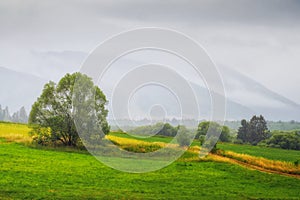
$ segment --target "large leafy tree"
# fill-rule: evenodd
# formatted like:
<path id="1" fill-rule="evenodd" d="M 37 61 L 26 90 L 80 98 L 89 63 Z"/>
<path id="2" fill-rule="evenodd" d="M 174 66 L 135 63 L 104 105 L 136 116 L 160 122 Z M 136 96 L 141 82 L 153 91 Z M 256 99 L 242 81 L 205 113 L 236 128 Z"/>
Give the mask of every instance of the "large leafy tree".
<path id="1" fill-rule="evenodd" d="M 270 138 L 270 131 L 268 130 L 267 123 L 263 116 L 262 115 L 258 116 L 254 115 L 248 123 L 246 120 L 242 120 L 241 123 L 242 126 L 239 128 L 237 138 L 241 140 L 242 140 L 242 142 L 250 143 L 254 145 L 258 144 L 259 142 L 268 138 L 269 136 Z"/>
<path id="2" fill-rule="evenodd" d="M 33 133 L 38 143 L 45 144 L 58 144 L 60 143 L 67 146 L 76 146 L 80 145 L 82 141 L 80 139 L 74 121 L 74 115 L 73 98 L 76 94 L 77 104 L 81 103 L 80 111 L 80 115 L 86 119 L 95 118 L 95 121 L 91 122 L 97 124 L 104 134 L 108 133 L 110 128 L 106 120 L 108 112 L 104 105 L 107 103 L 106 97 L 98 87 L 94 85 L 91 79 L 87 76 L 80 73 L 76 73 L 72 74 L 66 74 L 56 85 L 54 82 L 50 82 L 45 85 L 41 95 L 33 105 L 29 118 L 29 122 L 33 127 Z M 74 87 L 75 81 L 80 81 L 79 87 L 83 87 L 81 88 L 82 93 L 78 92 L 74 95 Z M 91 90 L 94 92 L 89 95 L 83 93 Z M 82 98 L 79 103 L 78 98 Z M 78 110 L 79 106 L 76 107 Z"/>

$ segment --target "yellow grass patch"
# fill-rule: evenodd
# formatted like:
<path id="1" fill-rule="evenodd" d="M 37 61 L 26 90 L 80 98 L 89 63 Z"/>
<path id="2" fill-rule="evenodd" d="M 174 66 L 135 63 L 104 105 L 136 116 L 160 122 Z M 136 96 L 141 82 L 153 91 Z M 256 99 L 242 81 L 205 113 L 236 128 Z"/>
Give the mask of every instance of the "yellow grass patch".
<path id="1" fill-rule="evenodd" d="M 133 139 L 117 137 L 117 136 L 108 135 L 105 137 L 123 149 L 130 151 L 142 153 L 151 152 L 155 151 L 162 148 L 166 146 L 166 144 L 162 142 L 147 142 Z"/>
<path id="2" fill-rule="evenodd" d="M 245 154 L 241 154 L 229 151 L 225 151 L 220 154 L 223 156 L 237 160 L 245 163 L 263 168 L 268 170 L 272 170 L 276 171 L 281 172 L 292 174 L 300 174 L 300 168 L 299 164 L 297 167 L 295 164 L 288 162 L 281 161 L 271 160 L 265 158 L 252 156 Z"/>
<path id="3" fill-rule="evenodd" d="M 32 137 L 29 134 L 30 130 L 31 130 L 27 125 L 23 124 L 5 123 L 0 123 L 0 138 L 3 138 L 9 142 L 13 142 L 28 143 L 32 141 Z"/>

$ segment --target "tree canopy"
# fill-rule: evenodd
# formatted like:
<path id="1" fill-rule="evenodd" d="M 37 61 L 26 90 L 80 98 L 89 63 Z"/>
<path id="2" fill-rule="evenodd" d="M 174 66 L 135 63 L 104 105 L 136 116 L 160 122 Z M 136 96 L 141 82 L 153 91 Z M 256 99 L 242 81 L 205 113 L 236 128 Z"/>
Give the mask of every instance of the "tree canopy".
<path id="1" fill-rule="evenodd" d="M 230 135 L 230 129 L 226 126 L 222 126 L 216 122 L 204 121 L 199 123 L 197 132 L 196 139 L 204 140 L 201 137 L 205 136 L 207 133 L 210 126 L 211 130 L 218 132 L 221 132 L 219 139 L 222 142 L 229 142 L 231 140 Z"/>
<path id="2" fill-rule="evenodd" d="M 267 122 L 266 121 L 262 115 L 258 116 L 254 115 L 248 123 L 244 118 L 241 122 L 241 126 L 238 130 L 238 132 L 237 139 L 238 139 L 245 143 L 250 143 L 254 145 L 258 144 L 261 141 L 266 139 L 270 137 L 270 132 L 267 126 Z"/>
<path id="3" fill-rule="evenodd" d="M 74 84 L 77 79 L 81 81 L 81 87 L 88 87 L 93 89 L 95 95 L 88 95 L 82 94 L 82 105 L 80 114 L 84 117 L 92 117 L 89 115 L 96 115 L 98 119 L 94 122 L 97 123 L 102 130 L 104 134 L 108 133 L 110 128 L 106 120 L 108 112 L 105 106 L 107 102 L 106 98 L 100 88 L 94 85 L 91 79 L 87 76 L 77 72 L 72 74 L 66 74 L 57 84 L 51 81 L 45 85 L 41 95 L 33 105 L 29 118 L 29 124 L 33 125 L 33 133 L 37 142 L 41 144 L 56 144 L 60 143 L 69 146 L 76 146 L 80 145 L 82 141 L 80 139 L 74 121 L 74 116 L 72 115 L 73 109 L 72 99 L 74 94 Z M 96 104 L 91 106 L 91 103 Z M 92 107 L 93 112 L 90 111 Z"/>

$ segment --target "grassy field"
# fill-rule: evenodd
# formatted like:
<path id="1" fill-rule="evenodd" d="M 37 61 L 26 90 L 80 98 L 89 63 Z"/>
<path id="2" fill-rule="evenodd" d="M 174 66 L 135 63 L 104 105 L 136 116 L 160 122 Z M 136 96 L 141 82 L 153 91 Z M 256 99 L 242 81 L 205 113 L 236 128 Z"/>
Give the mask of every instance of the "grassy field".
<path id="1" fill-rule="evenodd" d="M 300 181 L 297 179 L 268 174 L 225 163 L 207 162 L 176 162 L 169 166 L 161 170 L 155 172 L 144 174 L 130 174 L 117 171 L 109 168 L 100 163 L 93 157 L 87 154 L 82 153 L 57 151 L 31 148 L 22 144 L 8 143 L 2 140 L 0 147 L 0 189 L 1 199 L 30 199 L 53 198 L 62 198 L 85 199 L 89 198 L 140 199 L 152 199 L 161 198 L 180 199 L 184 198 L 193 199 L 225 199 L 270 198 L 274 197 L 279 198 L 298 198 L 300 195 Z"/>
<path id="2" fill-rule="evenodd" d="M 27 133 L 29 130 L 26 125 L 10 124 L 0 124 L 0 138 L 5 138 L 0 140 L 0 199 L 93 199 L 206 199 L 299 199 L 300 195 L 300 180 L 295 178 L 288 177 L 275 174 L 264 173 L 256 170 L 250 170 L 241 166 L 223 162 L 216 162 L 207 160 L 206 162 L 190 162 L 176 161 L 171 165 L 158 171 L 142 174 L 133 174 L 121 172 L 110 168 L 97 161 L 94 157 L 83 151 L 68 149 L 56 148 L 33 147 L 24 143 L 30 139 Z M 164 138 L 154 137 L 155 142 L 163 142 L 171 138 Z M 14 138 L 23 143 L 19 143 L 12 142 Z M 275 150 L 275 154 L 279 153 Z"/>
<path id="3" fill-rule="evenodd" d="M 263 157 L 268 159 L 285 161 L 292 162 L 297 161 L 295 160 L 300 160 L 300 151 L 292 150 L 288 150 L 273 148 L 255 146 L 247 145 L 242 145 L 226 143 L 220 143 L 219 145 L 218 143 L 218 148 L 228 151 L 232 151 L 233 152 L 246 154 L 254 156 Z"/>

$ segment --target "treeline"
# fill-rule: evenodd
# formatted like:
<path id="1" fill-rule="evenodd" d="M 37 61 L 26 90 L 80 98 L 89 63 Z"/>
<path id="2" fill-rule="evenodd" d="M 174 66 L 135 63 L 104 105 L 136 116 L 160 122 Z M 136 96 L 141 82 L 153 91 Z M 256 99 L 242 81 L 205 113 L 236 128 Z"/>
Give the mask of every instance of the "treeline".
<path id="1" fill-rule="evenodd" d="M 160 135 L 158 136 L 174 137 L 177 135 L 178 131 L 182 126 L 172 126 L 171 124 L 167 123 L 157 123 L 154 125 L 141 126 L 128 131 L 131 133 L 136 135 L 145 136 Z M 219 141 L 224 142 L 229 142 L 233 141 L 233 138 L 231 130 L 226 126 L 222 126 L 215 122 L 212 122 L 204 121 L 200 123 L 199 124 L 197 130 L 185 129 L 190 132 L 194 132 L 195 138 L 196 139 L 204 140 L 203 139 L 203 138 L 206 134 L 209 128 L 214 131 L 221 133 L 219 139 Z"/>
<path id="2" fill-rule="evenodd" d="M 248 121 L 244 119 L 240 122 L 240 126 L 237 133 L 232 129 L 227 126 L 222 126 L 216 122 L 204 121 L 199 123 L 197 130 L 188 130 L 195 133 L 195 139 L 198 139 L 203 142 L 207 133 L 209 128 L 216 133 L 221 133 L 217 141 L 224 142 L 230 142 L 238 144 L 246 144 L 262 146 L 296 150 L 300 150 L 300 131 L 295 130 L 293 131 L 270 131 L 268 127 L 268 123 L 263 116 L 254 116 Z M 173 126 L 168 123 L 158 123 L 154 125 L 142 126 L 138 127 L 128 131 L 136 135 L 146 135 L 150 136 L 155 135 L 170 137 L 176 136 L 179 126 Z"/>
<path id="3" fill-rule="evenodd" d="M 241 126 L 238 130 L 236 143 L 243 143 L 262 146 L 273 147 L 285 149 L 300 150 L 300 131 L 295 130 L 293 131 L 273 131 L 271 132 L 268 128 L 267 123 L 263 116 L 253 116 L 250 121 L 246 121 L 245 119 L 241 121 Z"/>
<path id="4" fill-rule="evenodd" d="M 137 135 L 141 135 L 145 136 L 149 135 L 156 135 L 172 137 L 176 136 L 178 129 L 179 128 L 168 123 L 155 123 L 157 124 L 153 125 L 140 126 L 131 130 L 130 129 L 130 133 Z"/>
<path id="5" fill-rule="evenodd" d="M 9 110 L 7 106 L 6 107 L 2 109 L 2 107 L 0 104 L 0 121 L 16 122 L 19 123 L 27 123 L 28 121 L 28 116 L 24 107 L 20 107 L 22 108 L 20 110 L 16 112 L 11 115 L 10 116 Z"/>
<path id="6" fill-rule="evenodd" d="M 268 127 L 270 131 L 281 130 L 285 131 L 289 131 L 297 129 L 300 129 L 300 122 L 293 120 L 289 121 L 267 121 Z M 237 130 L 240 126 L 241 125 L 241 121 L 225 121 L 225 123 L 224 124 L 232 129 L 233 129 Z"/>

